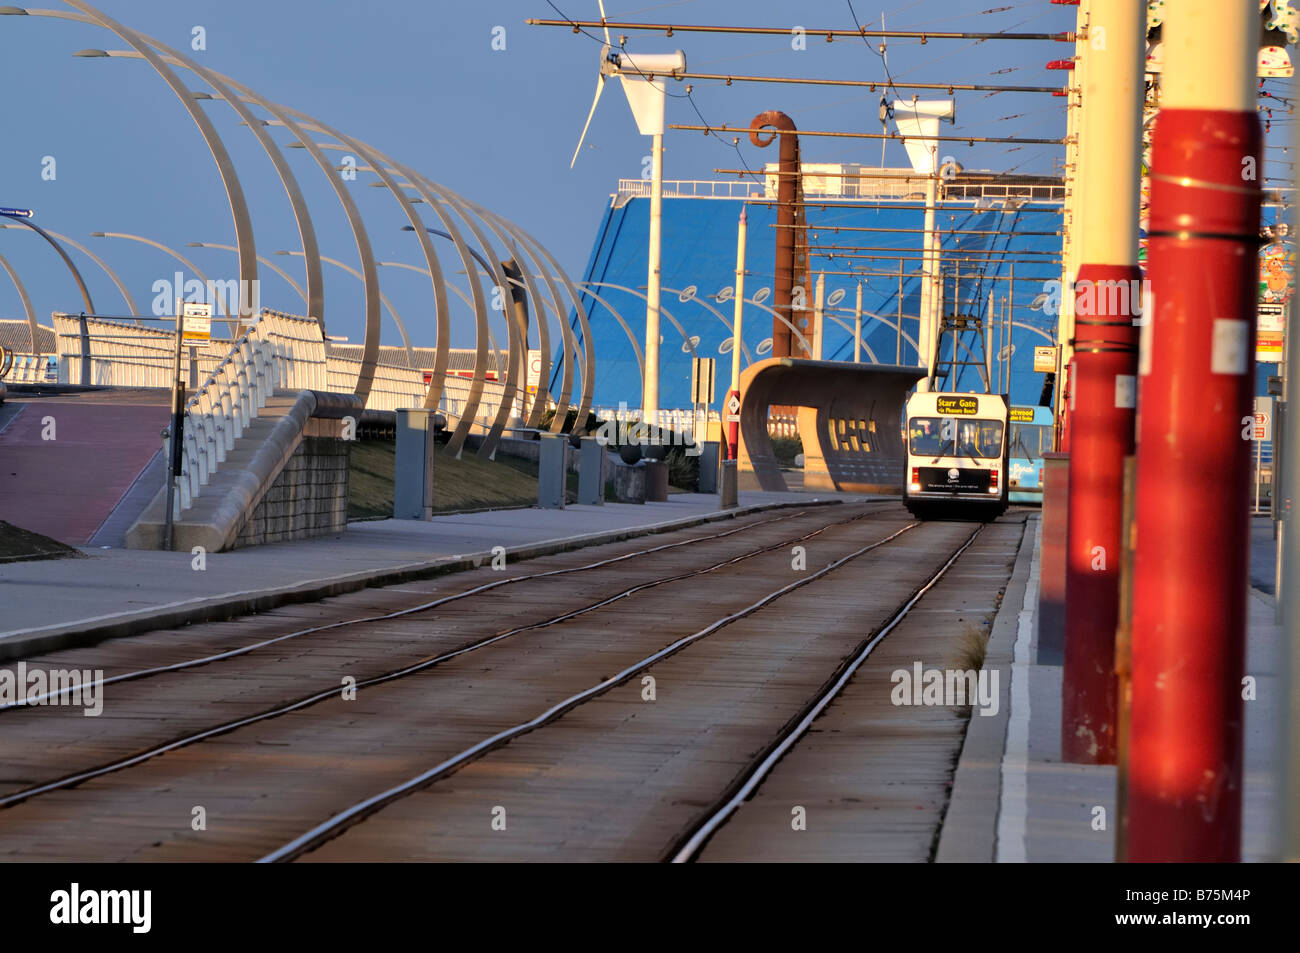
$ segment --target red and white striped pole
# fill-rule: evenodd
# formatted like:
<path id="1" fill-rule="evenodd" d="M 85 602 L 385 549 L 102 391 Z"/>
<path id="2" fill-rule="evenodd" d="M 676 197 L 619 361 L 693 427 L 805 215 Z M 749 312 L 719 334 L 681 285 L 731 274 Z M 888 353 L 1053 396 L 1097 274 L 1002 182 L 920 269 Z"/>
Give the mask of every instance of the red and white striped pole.
<path id="1" fill-rule="evenodd" d="M 1062 739 L 1062 760 L 1078 763 L 1115 763 L 1117 697 L 1114 652 L 1119 603 L 1123 461 L 1133 450 L 1141 276 L 1138 266 L 1138 229 L 1146 7 L 1140 0 L 1090 0 L 1086 44 L 1078 188 L 1082 227 L 1076 237 L 1081 265 L 1076 273 L 1069 389 L 1069 464 Z"/>
<path id="2" fill-rule="evenodd" d="M 1254 105 L 1260 11 L 1254 1 L 1179 0 L 1166 6 L 1162 100 L 1153 140 L 1149 273 L 1154 306 L 1143 330 L 1139 400 L 1137 493 L 1126 860 L 1238 862 L 1240 856 L 1243 738 L 1243 679 L 1248 573 L 1248 519 L 1258 240 L 1264 142 Z"/>
<path id="3" fill-rule="evenodd" d="M 727 459 L 738 460 L 740 404 L 739 379 L 741 372 L 742 332 L 747 225 L 746 208 L 742 206 L 738 224 L 737 255 L 735 278 L 731 381 L 723 417 L 725 424 Z"/>

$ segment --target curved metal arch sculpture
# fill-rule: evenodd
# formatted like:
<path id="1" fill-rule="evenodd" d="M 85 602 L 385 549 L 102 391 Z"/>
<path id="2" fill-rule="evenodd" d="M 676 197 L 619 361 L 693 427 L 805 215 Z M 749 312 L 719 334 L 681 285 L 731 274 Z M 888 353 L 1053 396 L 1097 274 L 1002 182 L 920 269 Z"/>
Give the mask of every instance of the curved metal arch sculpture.
<path id="1" fill-rule="evenodd" d="M 241 98 L 235 95 L 230 83 L 218 73 L 203 66 L 183 53 L 139 31 L 132 31 L 138 39 L 157 50 L 169 64 L 182 66 L 198 76 L 218 94 L 207 97 L 226 101 L 250 130 L 263 149 L 281 181 L 293 213 L 303 249 L 307 282 L 306 303 L 308 316 L 316 319 L 325 334 L 323 273 L 315 228 L 300 187 L 282 152 L 265 130 L 263 122 L 255 117 Z M 144 59 L 138 51 L 124 51 L 126 56 Z M 110 56 L 124 55 L 114 51 L 108 51 Z"/>
<path id="2" fill-rule="evenodd" d="M 128 314 L 134 317 L 139 314 L 136 304 L 118 274 L 97 255 L 80 243 L 67 236 L 52 230 L 47 230 L 50 235 L 79 251 L 85 255 L 101 269 L 112 281 L 128 308 Z M 137 324 L 140 323 L 137 317 Z"/>
<path id="3" fill-rule="evenodd" d="M 71 258 L 51 233 L 29 220 L 6 216 L 15 224 L 32 230 L 46 241 L 56 252 L 61 257 L 73 278 L 80 292 L 86 313 L 91 314 L 96 313 L 90 293 L 80 272 Z"/>
<path id="4" fill-rule="evenodd" d="M 546 378 L 549 372 L 549 331 L 545 311 L 545 302 L 534 284 L 532 274 L 527 271 L 520 271 L 523 281 L 517 280 L 507 275 L 510 284 L 526 292 L 530 301 L 538 308 L 543 309 L 538 318 L 539 349 L 542 355 L 542 364 L 539 374 L 539 380 Z M 539 388 L 539 394 L 533 401 L 524 426 L 531 429 L 537 429 L 544 406 Z M 485 270 L 491 270 L 487 260 L 471 249 L 471 253 Z M 426 225 L 427 232 L 451 240 L 450 234 Z M 501 233 L 493 223 L 487 222 L 488 226 L 502 239 Z M 513 257 L 510 261 L 518 271 L 518 261 Z M 507 266 L 503 263 L 503 271 Z"/>
<path id="5" fill-rule="evenodd" d="M 429 277 L 428 270 L 412 264 L 403 262 L 381 260 L 376 263 L 380 267 L 393 267 L 414 272 Z M 447 285 L 448 289 L 460 298 L 468 308 L 473 309 L 473 304 L 471 297 L 455 285 Z M 490 348 L 495 355 L 500 353 L 496 340 L 489 325 L 488 331 Z"/>
<path id="6" fill-rule="evenodd" d="M 46 230 L 47 234 L 83 253 L 102 270 L 113 282 L 128 308 L 128 313 L 134 316 L 139 313 L 134 302 L 121 279 L 101 258 L 79 243 L 68 236 L 52 230 Z M 0 229 L 5 229 L 19 227 L 16 225 L 0 224 Z"/>
<path id="7" fill-rule="evenodd" d="M 299 296 L 303 301 L 305 307 L 309 307 L 309 300 L 307 294 L 299 284 L 283 269 L 264 256 L 258 254 L 258 260 L 260 264 L 265 266 L 281 277 Z M 237 247 L 225 244 L 204 242 L 189 242 L 186 247 L 206 248 L 237 252 Z"/>
<path id="8" fill-rule="evenodd" d="M 495 219 L 524 245 L 526 250 L 531 249 L 543 257 L 559 278 L 573 304 L 582 334 L 581 343 L 582 373 L 579 394 L 579 404 L 575 422 L 585 421 L 590 410 L 594 381 L 594 343 L 586 310 L 581 301 L 581 295 L 574 284 L 547 249 L 525 230 L 472 202 L 467 202 L 478 214 L 490 216 Z M 559 422 L 562 430 L 563 420 L 557 407 L 555 420 Z M 546 270 L 542 269 L 543 280 L 550 284 L 550 279 Z M 572 354 L 578 355 L 578 347 L 575 342 Z M 559 432 L 553 420 L 552 432 Z M 561 322 L 562 327 L 569 327 L 567 320 Z M 568 336 L 572 341 L 572 327 Z"/>
<path id="9" fill-rule="evenodd" d="M 368 147 L 374 153 L 390 165 L 393 171 L 400 175 L 405 182 L 405 186 L 416 190 L 449 229 L 453 242 L 457 234 L 442 209 L 443 203 L 451 207 L 470 229 L 486 252 L 492 252 L 491 245 L 469 215 L 468 210 L 472 209 L 480 220 L 489 227 L 503 244 L 508 245 L 497 225 L 513 231 L 511 225 L 498 217 L 485 214 L 485 210 L 449 189 L 436 183 L 373 147 Z M 479 455 L 489 458 L 493 456 L 514 398 L 515 391 L 520 388 L 519 381 L 521 374 L 526 378 L 526 348 L 520 346 L 519 331 L 513 316 L 506 320 L 510 346 L 507 378 L 494 422 L 479 451 Z M 504 268 L 495 262 L 496 255 L 489 255 L 493 263 L 487 266 L 497 286 L 503 289 L 509 288 Z M 567 396 L 557 408 L 552 427 L 553 431 L 562 426 L 567 412 Z M 549 348 L 549 343 L 543 313 L 539 321 L 539 335 L 542 339 L 544 348 Z M 534 401 L 533 412 L 529 418 L 529 424 L 534 426 L 539 422 L 541 409 L 538 401 Z M 475 383 L 471 385 L 471 396 L 479 385 L 480 366 L 476 360 Z M 484 314 L 482 328 L 478 333 L 481 342 L 483 330 L 490 332 Z M 540 303 L 541 299 L 533 286 L 530 291 L 534 296 L 534 300 Z M 521 403 L 526 395 L 526 390 L 520 393 Z M 517 251 L 507 248 L 517 259 Z M 426 230 L 435 233 L 441 233 L 426 226 Z M 471 289 L 477 288 L 477 282 L 471 282 Z M 466 270 L 471 271 L 473 267 L 466 263 Z M 380 174 L 374 168 L 366 170 Z M 384 181 L 385 185 L 391 188 L 390 182 Z M 464 424 L 469 414 L 460 421 Z M 436 193 L 437 199 L 430 193 Z"/>
<path id="10" fill-rule="evenodd" d="M 71 6 L 118 36 L 139 53 L 155 70 L 182 103 L 202 135 L 218 167 L 234 221 L 238 250 L 240 288 L 238 315 L 242 320 L 251 317 L 251 309 L 245 295 L 257 279 L 257 262 L 252 226 L 245 196 L 230 156 L 211 121 L 190 96 L 188 88 L 155 50 L 134 32 L 82 0 L 64 0 Z M 74 19 L 62 11 L 27 11 L 39 15 L 50 15 L 64 19 Z"/>
<path id="11" fill-rule="evenodd" d="M 266 109 L 293 133 L 297 141 L 310 151 L 312 145 L 296 126 L 289 114 L 296 114 L 360 155 L 374 166 L 374 160 L 366 155 L 367 147 L 355 140 L 298 111 L 285 109 L 279 115 L 273 106 L 245 85 L 199 65 L 182 53 L 140 32 L 131 30 L 86 3 L 70 2 L 80 13 L 50 10 L 28 11 L 12 8 L 4 9 L 4 13 L 20 13 L 79 21 L 100 26 L 111 31 L 124 40 L 133 49 L 119 52 L 88 51 L 88 55 L 137 57 L 147 61 L 180 99 L 201 133 L 218 166 L 236 227 L 236 253 L 239 259 L 241 288 L 239 310 L 242 316 L 249 312 L 247 290 L 256 279 L 256 263 L 266 261 L 255 252 L 251 224 L 241 185 L 223 143 L 205 114 L 195 104 L 196 99 L 226 99 L 251 129 L 270 158 L 289 194 L 304 243 L 304 258 L 308 259 L 309 277 L 309 290 L 306 296 L 309 311 L 318 311 L 317 319 L 323 323 L 323 290 L 319 296 L 311 294 L 312 231 L 305 203 L 298 200 L 300 193 L 283 157 L 261 127 L 272 123 L 260 122 L 247 111 L 239 108 L 242 104 L 232 91 L 237 90 L 244 94 L 242 99 Z M 587 383 L 594 378 L 594 354 L 588 344 L 591 340 L 584 309 L 567 277 L 542 246 L 508 222 L 496 217 L 516 238 L 527 246 L 529 257 L 535 248 L 548 259 L 567 287 L 584 330 L 581 351 L 583 382 Z M 363 355 L 363 368 L 358 380 L 358 393 L 364 397 L 368 392 L 378 352 L 378 310 L 382 301 L 374 301 L 375 294 L 368 294 L 367 340 Z M 216 91 L 215 95 L 202 94 L 190 95 L 169 66 L 177 66 L 190 69 Z M 473 207 L 491 228 L 494 223 L 483 217 L 483 210 L 462 199 L 453 192 L 439 189 L 444 201 L 458 210 L 472 230 L 477 231 L 465 211 L 466 207 Z M 518 351 L 509 368 L 517 377 L 524 367 L 526 356 L 515 340 L 517 329 L 511 324 L 513 351 Z M 418 191 L 421 183 L 437 190 L 436 184 L 389 159 Z M 435 296 L 440 303 L 446 299 L 436 279 L 439 269 L 436 255 L 429 254 L 430 274 L 435 286 Z M 503 405 L 498 407 L 498 416 L 508 413 L 507 398 L 513 398 L 514 388 L 507 385 L 503 398 Z M 590 405 L 590 386 L 580 391 L 579 411 Z M 377 290 L 377 273 L 373 282 L 367 282 L 367 292 Z M 347 190 L 340 189 L 332 174 L 328 176 L 343 198 Z M 283 271 L 276 269 L 301 294 L 301 290 Z M 545 312 L 545 300 L 534 293 L 534 298 Z M 533 417 L 540 414 L 540 404 L 535 400 Z M 544 346 L 545 361 L 549 364 L 550 348 Z M 439 203 L 426 199 L 430 203 L 442 215 Z M 545 334 L 546 323 L 541 321 L 539 334 Z M 565 320 L 560 325 L 567 331 L 573 331 Z M 484 245 L 488 244 L 481 232 L 476 235 Z M 320 307 L 312 308 L 313 300 L 320 301 Z M 368 149 L 372 153 L 388 159 L 376 150 Z M 375 172 L 383 178 L 384 171 L 376 168 Z M 578 357 L 579 349 L 574 346 L 572 353 Z M 520 389 L 521 401 L 525 401 L 524 390 Z M 482 352 L 482 334 L 477 351 Z M 410 217 L 409 204 L 402 202 Z M 563 417 L 559 416 L 557 426 L 562 425 Z M 557 305 L 557 318 L 563 310 Z M 373 272 L 375 268 L 371 265 L 365 270 Z M 191 264 L 192 271 L 202 273 Z M 434 394 L 427 394 L 426 403 Z M 324 157 L 317 154 L 318 163 Z M 359 225 L 359 215 L 353 222 Z M 403 337 L 409 347 L 403 327 Z M 566 367 L 569 352 L 566 347 Z M 325 169 L 329 163 L 320 162 Z M 363 266 L 367 264 L 363 253 Z"/>
<path id="12" fill-rule="evenodd" d="M 303 112 L 286 108 L 287 112 L 305 122 L 305 128 L 327 135 L 357 154 L 393 194 L 415 230 L 428 264 L 439 305 L 437 311 L 440 331 L 447 327 L 445 290 L 439 260 L 420 217 L 411 202 L 386 169 L 380 168 L 376 156 L 387 158 L 354 138 L 345 135 Z M 447 452 L 459 458 L 482 396 L 486 374 L 486 302 L 476 276 L 469 283 L 474 298 L 477 328 L 476 341 L 476 371 L 466 402 L 466 410 L 448 442 Z M 475 270 L 468 248 L 455 223 L 422 192 L 425 202 L 434 205 L 435 211 L 451 235 L 467 272 L 473 274 Z M 424 401 L 428 408 L 436 386 L 440 398 L 442 380 L 436 372 Z M 440 333 L 437 345 L 439 351 L 446 352 L 447 335 Z M 445 376 L 445 356 L 435 354 L 435 370 L 440 362 Z"/>
<path id="13" fill-rule="evenodd" d="M 23 306 L 29 329 L 29 346 L 33 354 L 37 354 L 36 341 L 38 326 L 34 309 L 26 289 L 18 274 L 6 257 L 0 254 L 0 266 L 8 275 L 18 292 Z"/>
<path id="14" fill-rule="evenodd" d="M 621 314 L 612 306 L 608 300 L 588 287 L 589 283 L 583 282 L 585 293 L 606 308 L 614 317 L 623 330 L 633 348 L 637 362 L 640 379 L 643 389 L 644 384 L 645 366 L 644 357 L 638 338 Z"/>
<path id="15" fill-rule="evenodd" d="M 397 327 L 407 354 L 409 364 L 414 367 L 414 357 L 412 348 L 405 323 L 387 296 L 380 292 L 380 298 L 383 305 L 389 312 Z M 364 283 L 364 278 L 361 272 L 340 260 L 327 256 L 320 256 L 322 262 L 336 267 Z M 299 251 L 287 250 L 280 250 L 275 254 L 285 256 L 300 257 L 304 254 Z"/>
<path id="16" fill-rule="evenodd" d="M 534 284 L 532 274 L 519 269 L 519 261 L 512 258 L 509 263 L 502 263 L 502 269 L 506 274 L 506 280 L 526 294 L 525 303 L 531 300 L 539 308 L 545 308 L 546 303 Z M 550 335 L 544 310 L 537 320 L 538 345 L 542 353 L 542 366 L 537 379 L 545 378 L 550 368 L 550 356 L 547 352 L 550 347 Z M 541 419 L 542 407 L 541 394 L 533 400 L 533 405 L 524 424 L 528 429 L 537 429 L 537 422 Z M 472 249 L 468 251 L 487 273 L 490 273 L 491 266 L 484 257 Z M 451 235 L 440 229 L 434 229 L 426 224 L 425 229 L 430 234 L 449 239 Z M 517 280 L 507 271 L 511 266 L 523 277 L 523 281 Z M 487 226 L 494 231 L 498 238 L 503 237 L 491 222 L 487 222 Z M 526 408 L 526 385 L 524 393 L 520 395 L 521 405 Z M 525 356 L 528 349 L 528 342 L 524 341 Z M 491 324 L 486 332 L 491 334 Z M 512 290 L 511 299 L 516 300 Z M 497 344 L 493 338 L 494 351 Z M 402 226 L 405 231 L 409 226 Z"/>

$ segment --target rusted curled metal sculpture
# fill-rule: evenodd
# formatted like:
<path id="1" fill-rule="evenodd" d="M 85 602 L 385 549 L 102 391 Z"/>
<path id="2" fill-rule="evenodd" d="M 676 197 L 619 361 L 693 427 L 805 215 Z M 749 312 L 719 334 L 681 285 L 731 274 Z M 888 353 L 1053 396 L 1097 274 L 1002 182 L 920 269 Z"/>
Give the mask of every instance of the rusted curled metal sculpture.
<path id="1" fill-rule="evenodd" d="M 795 345 L 791 329 L 797 327 L 805 340 L 813 339 L 812 312 L 808 290 L 808 251 L 806 221 L 803 204 L 802 178 L 800 172 L 800 152 L 796 126 L 790 117 L 781 111 L 769 110 L 759 114 L 751 121 L 750 142 L 761 149 L 779 137 L 777 234 L 775 240 L 773 307 L 777 314 L 773 320 L 771 357 L 813 357 L 804 344 Z M 763 129 L 774 129 L 779 131 L 764 134 Z"/>

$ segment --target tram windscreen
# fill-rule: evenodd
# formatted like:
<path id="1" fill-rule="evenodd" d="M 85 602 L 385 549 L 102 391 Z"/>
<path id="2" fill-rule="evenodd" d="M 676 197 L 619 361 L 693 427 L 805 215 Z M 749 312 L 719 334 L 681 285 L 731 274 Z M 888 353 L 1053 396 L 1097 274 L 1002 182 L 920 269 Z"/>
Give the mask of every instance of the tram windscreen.
<path id="1" fill-rule="evenodd" d="M 980 418 L 961 420 L 951 417 L 913 417 L 909 423 L 909 447 L 912 454 L 918 456 L 966 456 L 977 459 L 996 459 L 1002 456 L 1003 421 Z"/>
<path id="2" fill-rule="evenodd" d="M 1050 425 L 1020 423 L 1011 423 L 1009 455 L 1014 458 L 1027 459 L 1041 459 L 1044 453 L 1052 451 L 1053 429 Z"/>

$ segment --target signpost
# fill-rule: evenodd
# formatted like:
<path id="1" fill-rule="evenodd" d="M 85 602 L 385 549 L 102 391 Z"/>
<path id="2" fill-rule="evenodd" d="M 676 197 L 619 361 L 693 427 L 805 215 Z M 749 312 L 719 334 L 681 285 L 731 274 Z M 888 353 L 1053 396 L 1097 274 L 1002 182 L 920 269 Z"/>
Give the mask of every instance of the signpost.
<path id="1" fill-rule="evenodd" d="M 1057 346 L 1036 346 L 1034 350 L 1034 358 L 1033 373 L 1052 373 L 1056 372 Z"/>
<path id="2" fill-rule="evenodd" d="M 173 547 L 176 487 L 182 468 L 183 426 L 186 395 L 186 388 L 181 376 L 182 347 L 188 343 L 193 347 L 210 339 L 212 308 L 210 304 L 177 300 L 176 334 L 172 403 L 172 420 L 169 433 L 170 445 L 168 473 L 166 488 L 163 550 L 170 551 Z"/>
<path id="3" fill-rule="evenodd" d="M 1256 363 L 1282 364 L 1283 359 L 1283 348 L 1286 305 L 1281 303 L 1268 303 L 1261 301 L 1258 306 L 1258 321 L 1256 347 Z"/>
<path id="4" fill-rule="evenodd" d="M 1260 513 L 1260 502 L 1262 478 L 1262 449 L 1264 442 L 1273 440 L 1273 398 L 1266 396 L 1255 396 L 1254 403 L 1253 439 L 1255 444 L 1255 491 L 1254 514 Z"/>
<path id="5" fill-rule="evenodd" d="M 705 433 L 703 439 L 707 439 L 708 410 L 714 400 L 715 392 L 715 373 L 716 361 L 712 358 L 692 358 L 692 398 L 695 414 L 695 438 L 698 444 L 701 440 L 698 421 L 700 406 L 704 406 Z"/>

